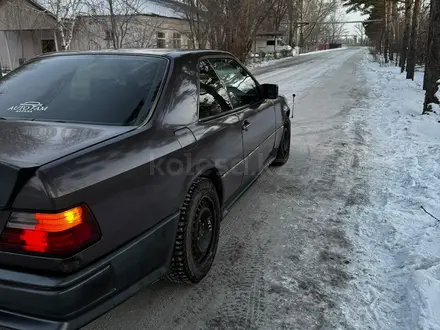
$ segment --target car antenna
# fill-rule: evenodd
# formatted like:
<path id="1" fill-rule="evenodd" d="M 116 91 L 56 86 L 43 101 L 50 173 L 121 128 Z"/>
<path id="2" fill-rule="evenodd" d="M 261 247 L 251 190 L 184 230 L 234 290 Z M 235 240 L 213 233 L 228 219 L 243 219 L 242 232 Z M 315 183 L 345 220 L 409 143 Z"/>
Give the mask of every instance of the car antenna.
<path id="1" fill-rule="evenodd" d="M 294 110 L 294 105 L 296 94 L 293 94 L 292 97 L 292 105 L 291 118 L 293 118 Z"/>

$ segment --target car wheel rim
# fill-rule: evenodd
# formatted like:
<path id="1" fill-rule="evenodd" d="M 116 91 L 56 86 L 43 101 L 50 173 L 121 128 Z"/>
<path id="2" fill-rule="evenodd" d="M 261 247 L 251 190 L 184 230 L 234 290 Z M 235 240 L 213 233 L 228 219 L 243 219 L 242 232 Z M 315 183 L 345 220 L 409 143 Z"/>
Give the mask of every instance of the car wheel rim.
<path id="1" fill-rule="evenodd" d="M 214 211 L 214 203 L 210 197 L 204 196 L 200 201 L 197 207 L 196 212 L 192 234 L 193 237 L 192 242 L 192 250 L 194 259 L 197 265 L 202 265 L 206 260 L 209 255 L 214 235 L 213 231 Z"/>

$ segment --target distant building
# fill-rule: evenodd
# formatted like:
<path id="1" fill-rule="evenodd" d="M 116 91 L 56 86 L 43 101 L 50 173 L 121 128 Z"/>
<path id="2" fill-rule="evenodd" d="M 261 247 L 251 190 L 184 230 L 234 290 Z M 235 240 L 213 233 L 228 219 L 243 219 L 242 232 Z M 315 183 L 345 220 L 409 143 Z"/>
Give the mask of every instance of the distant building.
<path id="1" fill-rule="evenodd" d="M 113 48 L 116 43 L 116 48 L 193 48 L 190 36 L 190 27 L 184 15 L 156 0 L 146 0 L 135 15 L 113 15 L 115 16 L 93 14 L 78 17 L 76 23 L 73 39 L 71 45 L 71 49 L 86 50 Z"/>
<path id="2" fill-rule="evenodd" d="M 118 48 L 193 48 L 190 36 L 190 30 L 189 25 L 183 14 L 166 6 L 164 1 L 157 0 L 145 0 L 142 10 L 134 15 L 100 15 L 93 13 L 76 18 L 70 50 L 89 50 L 113 48 L 115 43 Z M 26 61 L 44 53 L 58 51 L 61 47 L 61 40 L 57 28 L 56 18 L 53 14 L 33 0 L 0 0 L 0 63 L 2 71 L 8 71 L 14 69 Z"/>
<path id="3" fill-rule="evenodd" d="M 22 63 L 27 60 L 43 53 L 55 51 L 57 47 L 56 20 L 54 16 L 33 0 L 0 0 L 0 64 L 3 71 L 11 70 L 17 67 Z"/>

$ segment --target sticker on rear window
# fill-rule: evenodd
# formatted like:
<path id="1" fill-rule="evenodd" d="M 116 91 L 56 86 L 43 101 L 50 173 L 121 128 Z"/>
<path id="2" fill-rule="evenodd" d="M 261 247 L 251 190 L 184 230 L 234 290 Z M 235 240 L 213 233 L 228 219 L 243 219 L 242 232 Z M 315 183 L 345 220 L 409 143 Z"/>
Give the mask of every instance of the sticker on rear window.
<path id="1" fill-rule="evenodd" d="M 43 106 L 43 104 L 39 102 L 32 101 L 28 101 L 16 106 L 11 106 L 8 110 L 8 111 L 21 112 L 29 113 L 36 112 L 45 111 L 49 108 L 47 106 Z"/>

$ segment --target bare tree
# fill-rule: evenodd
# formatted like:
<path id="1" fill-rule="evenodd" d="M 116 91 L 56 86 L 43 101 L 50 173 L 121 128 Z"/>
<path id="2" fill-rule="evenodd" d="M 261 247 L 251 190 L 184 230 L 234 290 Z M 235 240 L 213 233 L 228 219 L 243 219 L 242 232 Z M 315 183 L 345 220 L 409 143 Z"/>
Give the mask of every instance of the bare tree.
<path id="1" fill-rule="evenodd" d="M 337 12 L 339 8 L 339 4 L 337 0 L 308 0 L 305 4 L 302 15 L 304 21 L 312 23 L 307 25 L 306 25 L 304 29 L 304 43 L 308 43 L 309 39 L 313 36 L 315 36 L 315 43 L 320 30 L 319 23 L 322 23 L 326 21 L 330 15 Z"/>
<path id="2" fill-rule="evenodd" d="M 156 17 L 153 18 L 144 14 L 144 8 L 147 3 L 145 0 L 87 0 L 87 17 L 94 25 L 99 27 L 98 32 L 104 31 L 106 40 L 110 42 L 112 48 L 117 49 L 127 47 L 152 47 L 156 40 L 156 33 L 163 23 L 163 19 Z M 94 31 L 87 31 L 92 34 Z M 88 28 L 83 26 L 83 30 Z"/>
<path id="3" fill-rule="evenodd" d="M 190 37 L 192 46 L 195 48 L 203 49 L 207 47 L 209 36 L 209 29 L 212 28 L 207 22 L 208 17 L 206 8 L 203 3 L 203 0 L 182 0 L 183 5 L 181 9 L 185 16 L 189 25 L 190 31 Z"/>
<path id="4" fill-rule="evenodd" d="M 343 36 L 347 34 L 347 30 L 345 28 L 345 24 L 341 23 L 344 19 L 344 15 L 339 9 L 330 15 L 325 23 L 330 23 L 324 25 L 321 31 L 322 36 L 321 37 L 325 39 L 325 42 L 330 43 L 335 43 L 340 42 Z"/>
<path id="5" fill-rule="evenodd" d="M 298 12 L 299 14 L 299 1 L 295 0 L 286 0 L 287 15 L 288 33 L 288 43 L 289 45 L 293 45 L 296 31 L 298 25 L 297 25 L 299 17 Z"/>
<path id="6" fill-rule="evenodd" d="M 192 31 L 192 37 L 199 46 L 209 42 L 211 47 L 232 52 L 242 60 L 245 60 L 252 46 L 252 37 L 255 36 L 259 28 L 267 19 L 277 0 L 224 0 L 220 1 L 216 0 L 182 0 L 186 5 L 184 10 Z M 204 39 L 207 34 L 208 40 Z"/>
<path id="7" fill-rule="evenodd" d="M 154 48 L 157 44 L 157 33 L 161 28 L 163 24 L 163 19 L 158 18 L 157 20 L 144 16 L 137 16 L 132 22 L 128 31 L 130 38 L 126 38 L 125 42 L 120 47 L 135 48 Z"/>
<path id="8" fill-rule="evenodd" d="M 355 27 L 356 34 L 358 35 L 361 44 L 364 44 L 365 40 L 365 29 L 362 23 L 356 23 L 354 29 Z"/>
<path id="9" fill-rule="evenodd" d="M 273 23 L 272 21 L 274 31 L 278 31 L 280 28 L 282 21 L 286 19 L 288 9 L 287 2 L 293 0 L 276 0 L 272 11 L 273 15 Z"/>
<path id="10" fill-rule="evenodd" d="M 57 29 L 59 33 L 61 40 L 61 49 L 66 50 L 70 48 L 70 45 L 73 38 L 73 33 L 75 28 L 76 20 L 77 16 L 81 13 L 84 8 L 84 0 L 41 0 L 42 4 L 55 16 L 57 24 Z"/>

